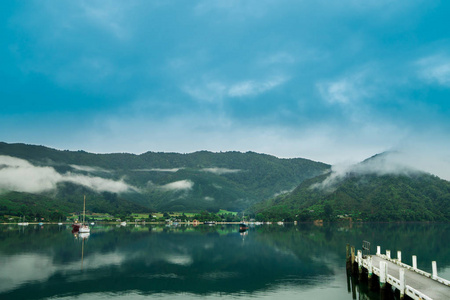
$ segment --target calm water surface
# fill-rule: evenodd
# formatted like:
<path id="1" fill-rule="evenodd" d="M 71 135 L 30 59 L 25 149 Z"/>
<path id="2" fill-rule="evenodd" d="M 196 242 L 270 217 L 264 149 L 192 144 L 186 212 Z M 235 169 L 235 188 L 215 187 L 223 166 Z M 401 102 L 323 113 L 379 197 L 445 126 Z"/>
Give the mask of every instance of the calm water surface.
<path id="1" fill-rule="evenodd" d="M 347 242 L 360 248 L 363 240 L 370 241 L 374 250 L 380 244 L 383 252 L 389 248 L 395 258 L 397 250 L 401 250 L 403 261 L 411 265 L 411 255 L 418 255 L 418 268 L 431 272 L 431 260 L 437 260 L 439 276 L 450 279 L 450 224 L 364 224 L 354 225 L 332 224 L 319 227 L 309 224 L 302 224 L 295 226 L 264 225 L 252 227 L 245 234 L 239 233 L 237 225 L 196 226 L 133 226 L 121 227 L 96 225 L 87 239 L 72 235 L 70 227 L 53 225 L 19 227 L 15 225 L 0 225 L 0 299 L 216 299 L 220 298 L 239 299 L 331 299 L 380 299 L 378 294 L 369 293 L 364 285 L 352 285 L 347 277 L 345 267 L 345 249 Z"/>

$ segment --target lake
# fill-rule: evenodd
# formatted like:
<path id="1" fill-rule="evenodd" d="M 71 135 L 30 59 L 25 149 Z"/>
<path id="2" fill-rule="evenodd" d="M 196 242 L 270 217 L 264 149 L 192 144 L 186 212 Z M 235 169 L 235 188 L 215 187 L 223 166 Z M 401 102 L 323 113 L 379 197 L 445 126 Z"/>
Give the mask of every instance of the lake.
<path id="1" fill-rule="evenodd" d="M 411 255 L 417 255 L 419 268 L 431 273 L 431 260 L 437 260 L 439 276 L 450 280 L 450 224 L 403 223 L 379 224 L 347 224 L 316 225 L 310 224 L 288 225 L 263 225 L 251 227 L 246 233 L 240 233 L 237 225 L 161 226 L 136 226 L 94 225 L 88 239 L 72 235 L 70 226 L 47 225 L 39 226 L 0 225 L 0 299 L 214 299 L 352 299 L 357 295 L 358 299 L 379 299 L 379 295 L 369 291 L 364 284 L 354 285 L 346 275 L 345 260 L 346 243 L 353 245 L 360 250 L 363 239 L 371 242 L 371 253 L 375 253 L 377 244 L 381 246 L 383 252 L 389 248 L 395 258 L 398 249 L 402 251 L 402 261 L 411 265 Z"/>

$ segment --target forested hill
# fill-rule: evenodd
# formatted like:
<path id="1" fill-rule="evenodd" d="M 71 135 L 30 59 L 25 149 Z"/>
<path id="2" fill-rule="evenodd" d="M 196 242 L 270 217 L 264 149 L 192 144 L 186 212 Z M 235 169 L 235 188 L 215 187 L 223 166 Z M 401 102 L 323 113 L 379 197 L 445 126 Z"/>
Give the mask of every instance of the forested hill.
<path id="1" fill-rule="evenodd" d="M 214 211 L 221 209 L 242 210 L 260 201 L 273 197 L 277 194 L 293 189 L 304 180 L 329 171 L 329 165 L 301 158 L 283 159 L 268 155 L 251 152 L 227 152 L 215 153 L 203 151 L 188 154 L 147 152 L 139 155 L 123 153 L 103 154 L 96 154 L 80 151 L 57 150 L 42 146 L 0 143 L 0 172 L 1 176 L 0 189 L 0 201 L 5 201 L 9 191 L 19 192 L 13 196 L 16 202 L 26 195 L 40 195 L 31 199 L 56 199 L 62 202 L 81 198 L 83 193 L 89 193 L 100 203 L 108 203 L 112 198 L 116 203 L 124 200 L 152 210 L 167 211 L 199 211 L 204 209 Z"/>
<path id="2" fill-rule="evenodd" d="M 258 204 L 252 210 L 262 218 L 269 219 L 295 219 L 301 221 L 317 219 L 336 220 L 350 217 L 354 220 L 371 221 L 450 221 L 450 182 L 429 174 L 418 172 L 406 174 L 367 174 L 349 173 L 330 182 L 328 174 L 304 181 L 292 192 Z"/>

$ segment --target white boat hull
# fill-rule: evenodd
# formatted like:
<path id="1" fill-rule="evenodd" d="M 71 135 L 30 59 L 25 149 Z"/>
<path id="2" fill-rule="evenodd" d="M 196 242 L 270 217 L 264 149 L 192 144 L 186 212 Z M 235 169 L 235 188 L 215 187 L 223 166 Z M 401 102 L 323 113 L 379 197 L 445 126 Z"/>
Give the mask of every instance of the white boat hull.
<path id="1" fill-rule="evenodd" d="M 83 227 L 83 226 L 79 228 L 79 233 L 90 233 L 90 228 L 88 227 Z"/>

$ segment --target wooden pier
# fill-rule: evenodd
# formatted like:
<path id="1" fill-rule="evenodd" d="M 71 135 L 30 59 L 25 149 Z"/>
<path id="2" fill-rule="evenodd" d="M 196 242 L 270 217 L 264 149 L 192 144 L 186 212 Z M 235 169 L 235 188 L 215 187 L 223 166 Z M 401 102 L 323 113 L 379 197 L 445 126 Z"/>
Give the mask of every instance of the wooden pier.
<path id="1" fill-rule="evenodd" d="M 412 299 L 431 300 L 450 299 L 450 281 L 439 277 L 437 274 L 437 266 L 435 261 L 432 262 L 432 274 L 428 273 L 417 268 L 417 256 L 412 257 L 413 267 L 402 263 L 401 256 L 401 252 L 397 250 L 397 258 L 392 259 L 390 250 L 386 250 L 386 254 L 381 254 L 381 247 L 377 245 L 377 253 L 374 255 L 369 255 L 370 247 L 367 242 L 363 242 L 363 250 L 358 250 L 355 256 L 355 248 L 347 245 L 347 270 L 361 279 L 366 276 L 369 283 L 369 287 L 373 287 L 374 281 L 379 283 L 380 290 L 384 290 L 389 285 L 398 290 L 401 300 L 407 296 Z"/>

